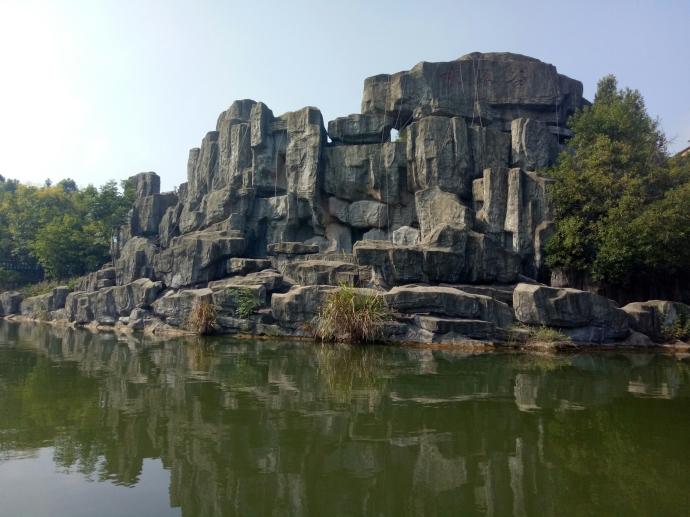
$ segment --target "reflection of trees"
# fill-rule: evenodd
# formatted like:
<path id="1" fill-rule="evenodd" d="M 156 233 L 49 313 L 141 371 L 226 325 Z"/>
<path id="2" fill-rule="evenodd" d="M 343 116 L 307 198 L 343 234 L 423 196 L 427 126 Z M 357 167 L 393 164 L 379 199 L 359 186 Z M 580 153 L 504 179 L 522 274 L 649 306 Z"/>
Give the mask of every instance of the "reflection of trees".
<path id="1" fill-rule="evenodd" d="M 13 350 L 0 349 L 12 362 L 0 360 L 0 453 L 53 445 L 58 465 L 124 484 L 137 483 L 144 458 L 160 458 L 171 473 L 171 504 L 182 506 L 184 515 L 308 514 L 319 515 L 358 514 L 424 515 L 463 514 L 566 515 L 605 513 L 634 513 L 634 508 L 652 509 L 644 493 L 658 493 L 670 504 L 683 502 L 680 488 L 690 486 L 681 461 L 690 420 L 686 406 L 690 383 L 689 364 L 668 357 L 639 354 L 545 356 L 474 354 L 463 355 L 423 349 L 328 347 L 291 343 L 174 340 L 152 342 L 42 326 L 0 324 L 0 342 L 19 343 Z"/>

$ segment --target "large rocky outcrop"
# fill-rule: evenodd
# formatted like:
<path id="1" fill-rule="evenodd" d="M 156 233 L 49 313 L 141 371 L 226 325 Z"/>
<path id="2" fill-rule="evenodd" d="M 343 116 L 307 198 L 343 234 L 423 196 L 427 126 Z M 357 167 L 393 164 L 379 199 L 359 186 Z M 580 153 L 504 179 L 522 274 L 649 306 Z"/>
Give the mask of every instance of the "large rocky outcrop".
<path id="1" fill-rule="evenodd" d="M 522 323 L 560 328 L 575 341 L 592 342 L 602 342 L 625 338 L 629 332 L 629 321 L 626 313 L 611 300 L 589 292 L 566 288 L 555 288 L 541 285 L 521 283 L 516 286 L 513 295 L 513 302 L 516 318 Z"/>
<path id="2" fill-rule="evenodd" d="M 547 277 L 542 249 L 552 230 L 552 215 L 547 196 L 549 181 L 538 170 L 552 165 L 569 133 L 563 126 L 568 116 L 584 104 L 581 83 L 557 73 L 554 66 L 526 56 L 503 53 L 473 53 L 447 63 L 421 63 L 409 70 L 365 79 L 361 113 L 337 118 L 325 125 L 320 110 L 311 106 L 277 116 L 265 104 L 248 99 L 233 102 L 187 158 L 187 180 L 173 192 L 160 193 L 160 177 L 149 171 L 130 178 L 137 198 L 113 245 L 113 264 L 80 280 L 74 293 L 59 290 L 18 303 L 17 295 L 5 294 L 0 300 L 1 313 L 43 314 L 77 323 L 128 324 L 131 329 L 145 327 L 152 322 L 182 329 L 195 303 L 215 304 L 223 332 L 302 335 L 330 292 L 342 283 L 382 293 L 396 316 L 385 331 L 388 339 L 420 341 L 506 338 L 514 318 L 510 301 L 520 322 L 558 327 L 577 340 L 604 341 L 626 338 L 631 320 L 635 328 L 658 333 L 644 318 L 648 308 L 624 312 L 605 299 L 582 291 L 550 288 L 536 283 Z M 400 138 L 391 140 L 394 128 Z"/>

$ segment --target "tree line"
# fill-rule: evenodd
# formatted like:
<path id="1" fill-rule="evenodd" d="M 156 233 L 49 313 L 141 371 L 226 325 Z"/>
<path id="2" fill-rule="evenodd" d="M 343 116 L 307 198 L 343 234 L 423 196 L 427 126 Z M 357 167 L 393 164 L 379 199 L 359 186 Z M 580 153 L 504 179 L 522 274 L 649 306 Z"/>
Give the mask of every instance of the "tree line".
<path id="1" fill-rule="evenodd" d="M 134 188 L 127 182 L 110 181 L 98 188 L 91 185 L 81 189 L 70 178 L 53 185 L 48 179 L 42 187 L 26 184 L 0 176 L 0 290 L 16 287 L 35 280 L 37 271 L 51 279 L 66 279 L 95 270 L 110 260 L 110 251 L 116 229 L 123 221 L 134 200 Z"/>
<path id="2" fill-rule="evenodd" d="M 593 103 L 574 114 L 568 122 L 573 134 L 555 167 L 545 172 L 556 179 L 550 196 L 555 210 L 555 233 L 547 243 L 547 265 L 584 276 L 603 286 L 626 288 L 642 283 L 648 285 L 690 280 L 690 157 L 670 156 L 667 150 L 667 140 L 657 121 L 648 114 L 643 97 L 639 91 L 626 88 L 619 89 L 615 76 L 607 76 L 600 80 Z"/>

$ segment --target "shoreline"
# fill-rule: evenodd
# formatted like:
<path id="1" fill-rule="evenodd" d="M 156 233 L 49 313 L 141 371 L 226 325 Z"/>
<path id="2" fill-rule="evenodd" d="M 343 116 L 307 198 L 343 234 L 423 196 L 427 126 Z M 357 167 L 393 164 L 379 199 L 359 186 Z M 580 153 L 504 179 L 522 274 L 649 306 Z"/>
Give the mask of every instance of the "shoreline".
<path id="1" fill-rule="evenodd" d="M 686 356 L 690 358 L 690 343 L 679 341 L 671 343 L 653 343 L 649 345 L 636 345 L 623 342 L 613 343 L 554 342 L 510 343 L 492 342 L 467 339 L 458 341 L 422 342 L 395 340 L 385 340 L 362 344 L 354 344 L 335 342 L 320 342 L 324 345 L 344 345 L 370 347 L 382 346 L 431 350 L 484 353 L 503 352 L 528 353 L 538 355 L 579 353 L 588 352 L 606 353 L 613 352 L 647 352 Z M 156 341 L 178 338 L 210 339 L 227 338 L 243 341 L 259 340 L 264 341 L 286 341 L 319 344 L 319 340 L 313 337 L 292 335 L 274 336 L 244 333 L 220 333 L 201 335 L 191 331 L 179 329 L 162 324 L 155 324 L 138 331 L 118 322 L 113 325 L 105 325 L 94 322 L 86 325 L 81 325 L 65 320 L 44 320 L 23 315 L 11 315 L 0 317 L 0 321 L 5 321 L 17 324 L 44 324 L 57 328 L 69 328 L 75 330 L 83 330 L 96 334 L 114 334 L 120 336 L 135 336 Z"/>

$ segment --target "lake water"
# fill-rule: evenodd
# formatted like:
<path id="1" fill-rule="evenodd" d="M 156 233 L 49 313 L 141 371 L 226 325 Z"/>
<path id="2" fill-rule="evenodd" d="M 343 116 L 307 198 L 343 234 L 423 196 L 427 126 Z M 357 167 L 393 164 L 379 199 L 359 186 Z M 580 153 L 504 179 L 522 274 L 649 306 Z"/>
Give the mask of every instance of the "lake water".
<path id="1" fill-rule="evenodd" d="M 344 515 L 641 516 L 690 515 L 690 358 L 652 353 L 584 353 L 565 355 L 474 353 L 389 347 L 349 348 L 290 342 L 176 339 L 158 342 L 135 337 L 123 342 L 113 336 L 30 324 L 0 323 L 0 517 L 61 516 L 337 516 Z"/>

